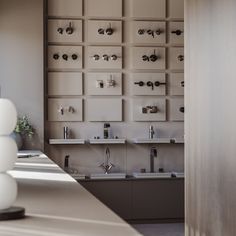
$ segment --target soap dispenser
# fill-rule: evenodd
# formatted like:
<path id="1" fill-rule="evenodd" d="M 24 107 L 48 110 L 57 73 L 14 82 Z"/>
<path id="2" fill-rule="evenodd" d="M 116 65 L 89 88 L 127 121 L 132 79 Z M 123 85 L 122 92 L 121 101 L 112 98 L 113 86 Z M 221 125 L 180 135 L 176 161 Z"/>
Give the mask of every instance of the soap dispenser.
<path id="1" fill-rule="evenodd" d="M 104 123 L 104 139 L 109 139 L 110 137 L 110 132 L 111 134 L 110 128 L 111 130 L 110 125 L 109 123 Z"/>

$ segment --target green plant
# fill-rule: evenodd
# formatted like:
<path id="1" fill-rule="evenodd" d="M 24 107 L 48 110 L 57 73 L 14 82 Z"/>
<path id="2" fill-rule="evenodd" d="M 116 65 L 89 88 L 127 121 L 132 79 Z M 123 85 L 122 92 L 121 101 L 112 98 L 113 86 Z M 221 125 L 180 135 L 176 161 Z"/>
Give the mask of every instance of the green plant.
<path id="1" fill-rule="evenodd" d="M 14 131 L 17 133 L 18 133 L 23 136 L 25 136 L 32 137 L 34 134 L 34 128 L 30 125 L 28 117 L 25 115 L 22 117 L 18 117 L 17 123 Z"/>

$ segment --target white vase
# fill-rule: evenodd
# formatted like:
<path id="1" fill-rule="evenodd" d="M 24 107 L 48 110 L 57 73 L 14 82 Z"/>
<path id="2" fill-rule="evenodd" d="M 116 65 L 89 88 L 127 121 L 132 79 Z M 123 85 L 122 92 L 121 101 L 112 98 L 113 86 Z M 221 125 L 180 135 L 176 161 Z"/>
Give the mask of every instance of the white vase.
<path id="1" fill-rule="evenodd" d="M 17 145 L 19 151 L 20 150 L 21 150 L 23 146 L 23 141 L 22 137 L 19 133 L 13 132 L 12 132 L 10 136 L 10 137 L 14 139 Z"/>

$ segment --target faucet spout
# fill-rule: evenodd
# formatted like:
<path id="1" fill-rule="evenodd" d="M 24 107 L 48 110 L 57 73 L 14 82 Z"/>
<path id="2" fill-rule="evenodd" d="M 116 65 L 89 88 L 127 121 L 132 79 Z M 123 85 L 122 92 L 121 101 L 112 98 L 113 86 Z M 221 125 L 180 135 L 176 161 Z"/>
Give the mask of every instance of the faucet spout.
<path id="1" fill-rule="evenodd" d="M 157 151 L 156 147 L 152 147 L 150 151 L 150 172 L 153 173 L 154 173 L 154 158 L 157 157 Z"/>

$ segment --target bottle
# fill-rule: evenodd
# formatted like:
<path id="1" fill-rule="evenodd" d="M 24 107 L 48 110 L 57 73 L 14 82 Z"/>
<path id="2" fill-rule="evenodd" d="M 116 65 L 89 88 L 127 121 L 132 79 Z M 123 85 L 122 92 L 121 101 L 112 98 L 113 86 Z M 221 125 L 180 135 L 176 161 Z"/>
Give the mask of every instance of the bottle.
<path id="1" fill-rule="evenodd" d="M 104 123 L 104 139 L 108 139 L 110 136 L 110 124 L 108 123 Z"/>

